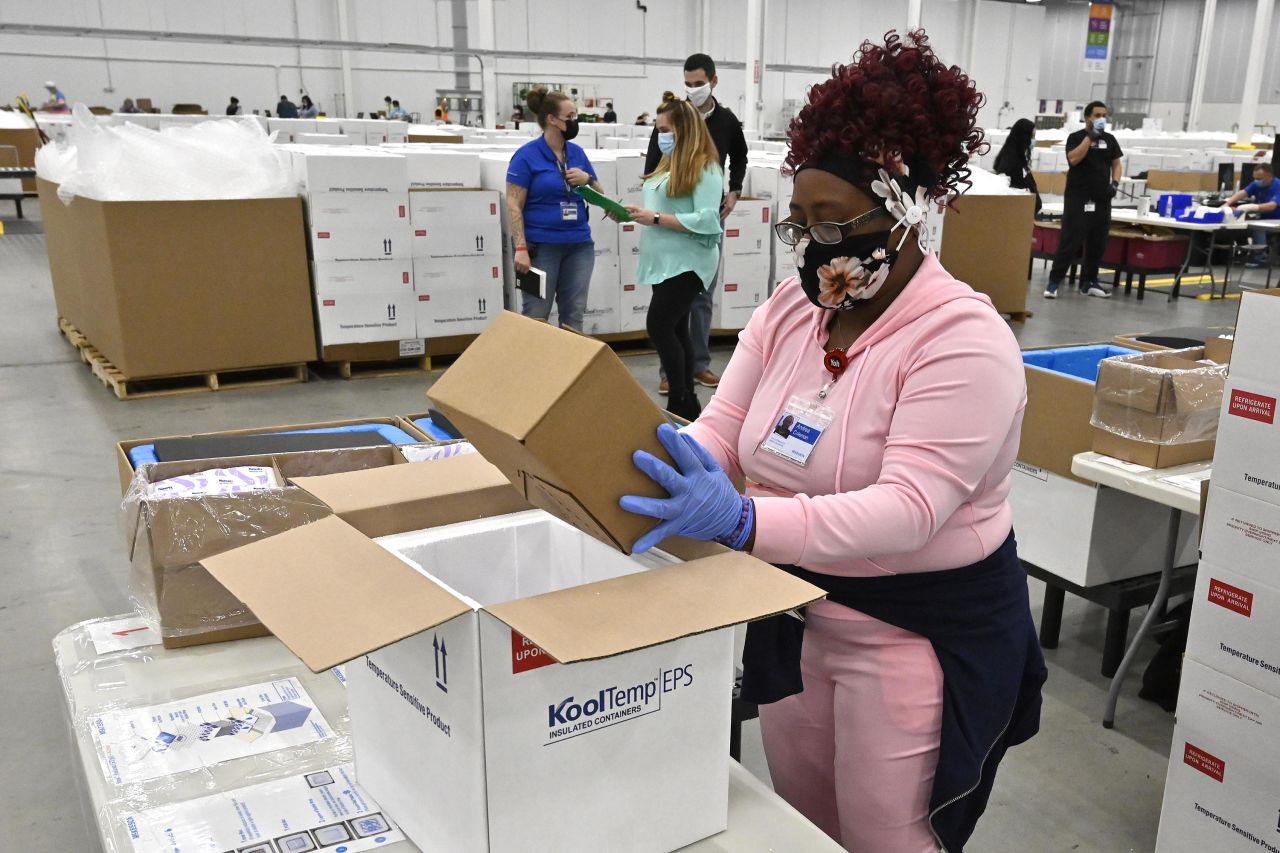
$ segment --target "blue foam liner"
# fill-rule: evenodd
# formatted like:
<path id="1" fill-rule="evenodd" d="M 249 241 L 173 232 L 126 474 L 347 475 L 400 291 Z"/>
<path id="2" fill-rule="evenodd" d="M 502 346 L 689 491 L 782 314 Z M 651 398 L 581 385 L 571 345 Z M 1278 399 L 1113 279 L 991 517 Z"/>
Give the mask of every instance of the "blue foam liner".
<path id="1" fill-rule="evenodd" d="M 262 435 L 281 434 L 314 434 L 352 432 L 376 432 L 392 444 L 399 446 L 420 443 L 420 439 L 415 438 L 397 427 L 387 424 L 357 424 L 344 426 L 285 431 L 278 433 L 262 433 Z M 153 444 L 143 444 L 130 449 L 128 455 L 134 469 L 143 464 L 153 464 L 158 462 Z"/>

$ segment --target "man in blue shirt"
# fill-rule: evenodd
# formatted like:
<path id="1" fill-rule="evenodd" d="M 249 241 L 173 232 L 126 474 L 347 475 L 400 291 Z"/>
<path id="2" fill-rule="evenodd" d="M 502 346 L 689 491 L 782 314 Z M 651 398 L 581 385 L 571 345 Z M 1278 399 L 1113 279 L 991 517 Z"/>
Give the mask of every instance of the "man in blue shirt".
<path id="1" fill-rule="evenodd" d="M 282 94 L 277 105 L 277 117 L 282 118 L 299 118 L 299 113 L 297 106 L 286 97 L 288 96 Z"/>
<path id="2" fill-rule="evenodd" d="M 392 109 L 388 116 L 389 119 L 396 120 L 410 121 L 411 117 L 409 112 L 403 108 L 398 100 L 392 100 Z"/>
<path id="3" fill-rule="evenodd" d="M 1258 163 L 1254 169 L 1252 182 L 1226 200 L 1225 206 L 1242 213 L 1253 213 L 1260 219 L 1280 219 L 1280 185 L 1276 184 L 1273 167 L 1265 163 Z M 1266 247 L 1269 234 L 1268 230 L 1260 228 L 1250 228 L 1250 241 L 1255 245 Z M 1264 267 L 1269 262 L 1265 247 L 1247 266 L 1251 267 Z M 1253 198 L 1252 202 L 1239 204 L 1248 198 Z"/>

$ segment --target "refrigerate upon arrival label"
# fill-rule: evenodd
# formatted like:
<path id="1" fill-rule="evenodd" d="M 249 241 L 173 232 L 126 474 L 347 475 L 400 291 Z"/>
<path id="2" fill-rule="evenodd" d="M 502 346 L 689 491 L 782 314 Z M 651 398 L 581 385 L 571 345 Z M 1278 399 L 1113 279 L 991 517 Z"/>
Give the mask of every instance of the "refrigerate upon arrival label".
<path id="1" fill-rule="evenodd" d="M 1229 403 L 1229 413 L 1241 417 L 1258 421 L 1267 424 L 1273 424 L 1276 406 L 1276 398 L 1233 389 Z"/>
<path id="2" fill-rule="evenodd" d="M 548 653 L 514 630 L 511 633 L 512 655 L 512 673 L 517 674 L 557 663 Z"/>
<path id="3" fill-rule="evenodd" d="M 1189 741 L 1184 744 L 1184 763 L 1191 767 L 1220 782 L 1224 782 L 1225 770 L 1225 762 L 1221 759 L 1194 746 Z"/>
<path id="4" fill-rule="evenodd" d="M 1208 601 L 1246 616 L 1250 618 L 1254 594 L 1211 577 L 1208 592 Z"/>

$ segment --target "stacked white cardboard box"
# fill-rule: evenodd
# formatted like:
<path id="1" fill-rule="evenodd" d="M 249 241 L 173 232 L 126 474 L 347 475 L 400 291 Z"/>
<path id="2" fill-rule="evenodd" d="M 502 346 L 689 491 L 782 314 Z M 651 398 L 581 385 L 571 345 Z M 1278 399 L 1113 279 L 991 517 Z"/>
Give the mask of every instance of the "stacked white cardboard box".
<path id="1" fill-rule="evenodd" d="M 1280 298 L 1247 292 L 1242 300 L 1218 435 L 1201 548 L 1201 554 L 1157 847 L 1162 853 L 1276 850 L 1280 847 L 1280 550 L 1280 428 L 1275 407 L 1280 396 Z"/>
<path id="2" fill-rule="evenodd" d="M 314 289 L 321 346 L 413 339 L 419 337 L 416 330 L 409 223 L 408 176 L 406 158 L 353 147 L 293 146 L 290 150 L 302 186 L 307 212 Z"/>

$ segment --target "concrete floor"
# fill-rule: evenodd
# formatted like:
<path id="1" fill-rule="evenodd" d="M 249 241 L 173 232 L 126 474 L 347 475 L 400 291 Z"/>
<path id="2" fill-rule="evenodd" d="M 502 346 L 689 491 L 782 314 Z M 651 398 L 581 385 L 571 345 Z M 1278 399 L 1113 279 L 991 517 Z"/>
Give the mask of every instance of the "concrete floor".
<path id="1" fill-rule="evenodd" d="M 128 611 L 127 565 L 116 521 L 119 492 L 112 445 L 123 438 L 421 411 L 425 389 L 436 376 L 351 381 L 315 380 L 303 385 L 120 403 L 89 372 L 58 332 L 42 235 L 22 226 L 0 237 L 0 296 L 8 317 L 0 345 L 0 562 L 8 591 L 0 605 L 0 629 L 5 637 L 0 672 L 5 688 L 0 693 L 0 749 L 10 770 L 5 807 L 0 812 L 0 847 L 7 851 L 73 853 L 98 849 L 74 796 L 74 772 L 49 641 L 57 631 L 80 620 Z M 1113 731 L 1104 730 L 1099 722 L 1108 682 L 1099 675 L 1105 613 L 1099 608 L 1068 597 L 1059 649 L 1046 653 L 1050 668 L 1040 736 L 1007 755 L 989 809 L 969 849 L 991 853 L 1035 851 L 1148 851 L 1153 850 L 1173 717 L 1137 697 L 1138 677 L 1127 683 Z M 1024 345 L 1098 340 L 1128 331 L 1233 322 L 1238 302 L 1182 300 L 1172 305 L 1161 294 L 1105 301 L 1068 293 L 1053 303 L 1041 299 L 1044 271 L 1036 268 L 1028 302 L 1035 316 L 1014 330 Z M 768 779 L 756 727 L 748 727 L 744 761 L 754 773 Z M 658 365 L 653 354 L 625 359 L 638 378 L 651 384 Z M 715 368 L 721 369 L 731 353 L 728 347 L 715 351 Z M 1037 619 L 1042 588 L 1034 581 L 1031 592 Z M 1151 645 L 1135 669 L 1140 674 L 1155 645 Z M 31 203 L 28 215 L 38 220 L 38 205 Z"/>

